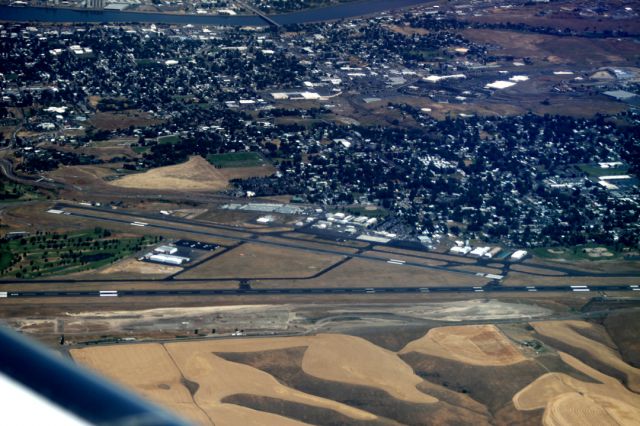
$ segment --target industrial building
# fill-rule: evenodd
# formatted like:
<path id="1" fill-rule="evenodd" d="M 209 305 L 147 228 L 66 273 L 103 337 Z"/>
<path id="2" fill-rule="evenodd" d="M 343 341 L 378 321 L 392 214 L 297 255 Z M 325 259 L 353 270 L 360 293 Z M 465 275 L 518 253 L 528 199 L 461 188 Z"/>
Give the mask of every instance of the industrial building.
<path id="1" fill-rule="evenodd" d="M 164 254 L 148 254 L 145 258 L 150 261 L 160 263 L 179 266 L 190 261 L 190 258 L 179 256 Z"/>
<path id="2" fill-rule="evenodd" d="M 523 250 L 516 250 L 510 257 L 510 259 L 515 261 L 523 259 L 527 254 L 527 251 Z"/>
<path id="3" fill-rule="evenodd" d="M 153 251 L 158 254 L 165 254 L 172 255 L 178 252 L 178 248 L 174 246 L 167 245 L 163 245 L 153 249 Z"/>

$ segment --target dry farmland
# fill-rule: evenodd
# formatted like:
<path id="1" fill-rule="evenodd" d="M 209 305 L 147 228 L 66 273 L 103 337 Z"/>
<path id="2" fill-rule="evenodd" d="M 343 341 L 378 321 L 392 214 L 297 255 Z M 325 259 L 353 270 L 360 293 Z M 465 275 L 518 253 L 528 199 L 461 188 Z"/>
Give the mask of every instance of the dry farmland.
<path id="1" fill-rule="evenodd" d="M 516 333 L 512 326 L 507 334 L 492 324 L 436 327 L 427 331 L 386 329 L 357 336 L 333 333 L 294 337 L 220 339 L 185 342 L 88 347 L 70 350 L 73 358 L 200 424 L 234 425 L 239 423 L 252 425 L 311 424 L 425 424 L 425 419 L 442 425 L 456 421 L 468 424 L 510 424 L 517 423 L 558 425 L 569 424 L 594 425 L 610 424 L 632 425 L 640 418 L 640 396 L 604 370 L 598 360 L 608 356 L 606 361 L 631 378 L 635 369 L 623 361 L 604 328 L 583 322 L 552 321 L 532 323 L 535 329 L 520 327 Z M 537 333 L 565 339 L 571 348 L 579 348 L 588 354 L 571 355 L 546 342 L 535 350 L 518 340 L 535 341 Z M 390 333 L 395 334 L 391 341 L 384 336 Z"/>

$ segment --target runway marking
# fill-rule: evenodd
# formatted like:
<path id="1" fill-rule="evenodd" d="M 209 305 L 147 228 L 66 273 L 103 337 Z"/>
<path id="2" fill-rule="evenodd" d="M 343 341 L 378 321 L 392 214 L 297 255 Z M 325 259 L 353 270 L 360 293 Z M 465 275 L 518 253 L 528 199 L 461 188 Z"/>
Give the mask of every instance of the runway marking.
<path id="1" fill-rule="evenodd" d="M 0 298 L 6 298 L 8 297 L 8 293 L 6 292 L 0 292 Z"/>
<path id="2" fill-rule="evenodd" d="M 102 297 L 118 297 L 118 292 L 114 290 L 107 290 L 105 291 L 99 291 L 99 296 Z"/>

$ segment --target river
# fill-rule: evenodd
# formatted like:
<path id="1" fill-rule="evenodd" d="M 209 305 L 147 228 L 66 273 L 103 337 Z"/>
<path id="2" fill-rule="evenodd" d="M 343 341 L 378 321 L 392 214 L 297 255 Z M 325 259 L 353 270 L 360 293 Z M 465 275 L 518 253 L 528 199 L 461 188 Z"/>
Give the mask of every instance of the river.
<path id="1" fill-rule="evenodd" d="M 84 10 L 56 8 L 26 7 L 18 7 L 0 6 L 0 21 L 41 22 L 105 23 L 153 23 L 176 24 L 220 25 L 231 26 L 263 26 L 268 24 L 259 16 L 212 16 L 133 12 Z M 377 13 L 426 3 L 428 0 L 371 0 L 358 2 L 338 4 L 326 7 L 278 15 L 270 16 L 276 22 L 284 25 L 326 21 L 349 18 Z"/>

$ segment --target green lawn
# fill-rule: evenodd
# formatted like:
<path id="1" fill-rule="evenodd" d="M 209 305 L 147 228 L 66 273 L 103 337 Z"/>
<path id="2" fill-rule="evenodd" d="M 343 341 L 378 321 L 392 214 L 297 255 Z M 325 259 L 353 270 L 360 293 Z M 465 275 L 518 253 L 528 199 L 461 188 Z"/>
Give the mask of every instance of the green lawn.
<path id="1" fill-rule="evenodd" d="M 91 230 L 67 234 L 50 233 L 9 240 L 0 240 L 0 276 L 8 277 L 31 278 L 52 275 L 60 275 L 92 269 L 107 265 L 115 261 L 130 255 L 153 243 L 159 241 L 159 237 L 146 236 L 130 238 L 116 238 L 112 236 L 110 231 L 99 228 Z"/>
<path id="2" fill-rule="evenodd" d="M 386 218 L 389 214 L 388 210 L 378 206 L 375 210 L 368 210 L 364 207 L 348 207 L 344 210 L 351 214 L 356 215 L 379 218 Z"/>
<path id="3" fill-rule="evenodd" d="M 605 176 L 616 175 L 622 175 L 627 174 L 629 168 L 625 166 L 616 168 L 601 168 L 597 165 L 587 164 L 579 164 L 578 168 L 586 174 L 593 177 Z"/>
<path id="4" fill-rule="evenodd" d="M 266 164 L 266 160 L 258 153 L 254 152 L 233 152 L 235 153 L 213 154 L 207 155 L 207 160 L 216 167 L 222 168 L 245 167 L 257 167 Z"/>
<path id="5" fill-rule="evenodd" d="M 0 200 L 5 201 L 24 201 L 45 199 L 46 197 L 37 191 L 35 187 L 5 180 L 0 180 Z"/>
<path id="6" fill-rule="evenodd" d="M 136 153 L 140 154 L 145 152 L 149 150 L 151 148 L 148 146 L 132 146 L 131 149 Z"/>
<path id="7" fill-rule="evenodd" d="M 158 145 L 159 144 L 174 144 L 180 141 L 180 136 L 178 135 L 167 135 L 165 136 L 161 136 L 157 138 Z"/>

